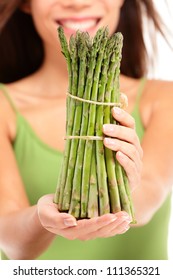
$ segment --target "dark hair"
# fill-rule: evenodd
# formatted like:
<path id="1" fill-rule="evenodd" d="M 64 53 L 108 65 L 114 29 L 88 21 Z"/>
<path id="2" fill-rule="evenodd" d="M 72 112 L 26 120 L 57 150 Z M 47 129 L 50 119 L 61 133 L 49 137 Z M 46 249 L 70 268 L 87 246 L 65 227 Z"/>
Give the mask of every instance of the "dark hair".
<path id="1" fill-rule="evenodd" d="M 4 9 L 1 9 L 2 4 L 0 4 L 0 82 L 7 83 L 17 80 L 26 76 L 34 72 L 41 64 L 43 60 L 44 56 L 43 46 L 42 41 L 35 29 L 32 19 L 30 15 L 23 12 L 17 7 L 21 1 L 13 0 L 13 7 L 8 9 L 9 4 L 4 5 Z M 4 14 L 4 17 L 1 17 L 1 14 Z"/>
<path id="2" fill-rule="evenodd" d="M 44 56 L 43 46 L 40 38 L 34 27 L 31 16 L 23 12 L 18 8 L 22 1 L 23 0 L 16 0 L 6 1 L 1 0 L 0 9 L 0 82 L 8 83 L 21 78 L 35 71 L 42 63 Z M 145 11 L 146 18 L 152 22 L 155 30 L 161 32 L 164 37 L 161 25 L 161 21 L 157 13 L 154 8 L 153 1 L 149 0 L 125 0 L 121 10 L 120 20 L 116 31 L 121 31 L 124 37 L 122 60 L 121 67 L 121 73 L 130 77 L 139 78 L 145 75 L 147 71 L 147 65 L 148 65 L 146 48 L 143 36 L 143 15 Z"/>

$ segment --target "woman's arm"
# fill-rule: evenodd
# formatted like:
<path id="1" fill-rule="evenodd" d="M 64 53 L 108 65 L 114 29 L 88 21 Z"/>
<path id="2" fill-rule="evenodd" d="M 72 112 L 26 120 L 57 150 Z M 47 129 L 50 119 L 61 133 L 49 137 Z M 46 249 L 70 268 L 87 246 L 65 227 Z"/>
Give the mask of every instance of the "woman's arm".
<path id="1" fill-rule="evenodd" d="M 37 212 L 37 206 L 32 206 L 12 212 L 6 215 L 0 216 L 0 247 L 10 259 L 34 259 L 40 255 L 50 244 L 54 238 L 54 234 L 51 233 L 42 227 L 39 220 Z"/>
<path id="2" fill-rule="evenodd" d="M 136 209 L 137 217 L 140 221 L 145 223 L 150 220 L 155 213 L 161 206 L 172 189 L 173 183 L 173 113 L 173 83 L 169 82 L 159 82 L 155 89 L 155 99 L 153 103 L 152 110 L 147 125 L 145 134 L 142 143 L 144 153 L 143 160 L 143 165 L 141 187 L 135 190 L 133 194 L 133 197 Z"/>
<path id="3" fill-rule="evenodd" d="M 3 123 L 3 118 L 0 118 L 0 180 L 0 248 L 2 248 L 9 258 L 16 259 L 25 259 L 32 258 L 40 254 L 50 243 L 53 239 L 54 235 L 44 229 L 41 225 L 38 217 L 37 210 L 36 206 L 30 207 L 27 197 L 25 193 L 23 184 L 21 179 L 19 175 L 17 165 L 13 153 L 10 141 L 8 135 L 8 129 L 4 122 Z"/>

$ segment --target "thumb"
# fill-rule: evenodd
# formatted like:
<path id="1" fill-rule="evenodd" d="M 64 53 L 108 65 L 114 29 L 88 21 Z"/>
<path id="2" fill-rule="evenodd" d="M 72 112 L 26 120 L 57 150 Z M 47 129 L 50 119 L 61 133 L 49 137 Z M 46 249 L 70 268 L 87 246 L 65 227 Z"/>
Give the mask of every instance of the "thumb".
<path id="1" fill-rule="evenodd" d="M 62 213 L 58 211 L 57 204 L 54 203 L 53 200 L 54 195 L 52 194 L 47 194 L 49 195 L 45 195 L 38 200 L 37 207 L 38 211 L 38 215 L 40 222 L 44 228 L 48 229 L 49 231 L 54 232 L 56 231 L 56 233 L 60 230 L 67 228 L 72 227 L 77 225 L 77 222 L 75 218 L 71 215 L 67 213 Z"/>

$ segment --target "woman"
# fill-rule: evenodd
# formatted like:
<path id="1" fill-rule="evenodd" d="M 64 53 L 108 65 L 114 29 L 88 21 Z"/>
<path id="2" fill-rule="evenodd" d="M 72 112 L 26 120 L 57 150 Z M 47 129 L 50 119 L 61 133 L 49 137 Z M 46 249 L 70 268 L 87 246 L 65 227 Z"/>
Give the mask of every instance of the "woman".
<path id="1" fill-rule="evenodd" d="M 152 20 L 156 29 L 161 32 L 158 18 L 151 1 L 109 0 L 84 1 L 54 0 L 48 1 L 34 0 L 22 1 L 16 0 L 6 4 L 0 4 L 1 22 L 0 47 L 1 59 L 0 64 L 1 74 L 0 81 L 5 84 L 1 85 L 0 104 L 0 145 L 1 149 L 0 174 L 0 246 L 4 253 L 2 258 L 20 259 L 167 259 L 167 235 L 170 210 L 170 193 L 173 180 L 171 167 L 173 162 L 173 149 L 171 149 L 173 138 L 173 125 L 169 120 L 173 118 L 173 84 L 169 82 L 144 79 L 147 68 L 142 30 L 142 12 L 146 11 L 147 18 Z M 132 192 L 136 215 L 137 223 L 135 227 L 130 226 L 130 217 L 124 211 L 114 214 L 110 214 L 88 220 L 77 221 L 70 215 L 66 213 L 58 213 L 56 206 L 52 202 L 61 162 L 64 145 L 63 137 L 65 133 L 65 94 L 68 82 L 66 65 L 57 36 L 57 28 L 59 24 L 63 26 L 67 38 L 78 29 L 85 29 L 93 36 L 99 27 L 108 26 L 111 34 L 116 30 L 123 32 L 124 42 L 122 66 L 120 79 L 121 91 L 127 93 L 129 105 L 127 112 L 114 108 L 112 115 L 122 126 L 120 130 L 116 125 L 105 125 L 103 129 L 106 136 L 104 142 L 105 146 L 117 152 L 117 159 L 127 172 Z"/>

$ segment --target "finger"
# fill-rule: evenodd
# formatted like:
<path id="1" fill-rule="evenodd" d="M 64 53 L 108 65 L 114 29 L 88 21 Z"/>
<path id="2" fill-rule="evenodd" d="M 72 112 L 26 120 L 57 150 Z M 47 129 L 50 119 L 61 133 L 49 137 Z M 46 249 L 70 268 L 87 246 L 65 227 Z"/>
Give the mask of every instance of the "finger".
<path id="1" fill-rule="evenodd" d="M 52 228 L 51 232 L 57 233 L 58 230 L 70 227 L 78 225 L 77 224 L 76 219 L 71 215 L 67 213 L 60 213 L 57 208 L 57 206 L 54 202 L 53 204 L 53 195 L 45 195 L 39 199 L 37 204 L 38 214 L 40 221 L 43 227 L 51 229 Z"/>
<path id="2" fill-rule="evenodd" d="M 110 224 L 106 226 L 105 226 L 94 233 L 90 234 L 89 237 L 90 239 L 99 238 L 105 238 L 113 236 L 117 234 L 120 234 L 124 229 L 124 231 L 128 229 L 126 228 L 129 228 L 129 224 L 131 221 L 131 219 L 127 219 L 123 217 L 123 218 L 120 219 L 120 218 Z"/>
<path id="3" fill-rule="evenodd" d="M 118 218 L 116 214 L 106 214 L 101 216 L 92 218 L 88 220 L 88 219 L 80 220 L 78 221 L 79 229 L 82 231 L 80 232 L 86 235 L 92 232 L 96 232 L 99 229 L 117 220 L 117 218 Z"/>
<path id="4" fill-rule="evenodd" d="M 120 97 L 121 107 L 122 108 L 125 110 L 128 106 L 128 99 L 126 94 L 122 93 L 121 93 Z"/>
<path id="5" fill-rule="evenodd" d="M 106 223 L 102 223 L 101 220 L 106 217 L 102 217 L 107 215 L 104 215 L 98 218 L 98 220 L 100 220 L 99 224 L 96 228 L 93 223 L 94 226 L 91 226 L 88 230 L 83 232 L 83 235 L 80 235 L 80 240 L 87 240 L 94 239 L 98 237 L 104 237 L 102 236 L 106 234 L 104 233 L 111 230 L 111 229 L 124 221 L 126 221 L 128 224 L 131 220 L 131 219 L 129 215 L 126 212 L 122 211 L 112 215 L 116 216 L 116 219 L 110 220 L 110 222 Z M 93 220 L 92 218 L 91 220 Z"/>
<path id="6" fill-rule="evenodd" d="M 116 218 L 114 214 L 107 214 L 100 217 L 94 217 L 96 218 L 78 220 L 77 222 L 77 226 L 76 227 L 66 228 L 62 230 L 58 234 L 63 236 L 71 240 L 78 239 L 82 238 L 85 234 L 85 236 L 89 234 L 91 232 L 96 231 L 96 230 L 104 225 L 108 224 L 115 220 Z"/>
<path id="7" fill-rule="evenodd" d="M 95 218 L 79 220 L 77 224 L 78 224 L 77 227 L 69 228 L 64 229 L 59 232 L 59 236 L 60 235 L 70 240 L 74 240 L 77 239 L 85 241 L 88 240 L 94 239 L 98 237 L 98 230 L 104 227 L 105 226 L 115 222 L 115 220 L 119 219 L 123 220 L 121 221 L 129 220 L 131 220 L 130 219 L 129 215 L 125 212 L 123 211 L 121 211 L 115 214 L 106 214 L 102 216 Z M 116 219 L 114 218 L 112 218 L 116 216 Z"/>
<path id="8" fill-rule="evenodd" d="M 117 139 L 111 138 L 104 138 L 104 145 L 108 148 L 114 151 L 120 151 L 132 160 L 135 164 L 138 171 L 141 171 L 141 159 L 139 154 L 137 150 L 134 145 L 131 144 Z"/>
<path id="9" fill-rule="evenodd" d="M 110 214 L 106 214 L 95 218 L 88 219 L 84 219 L 80 220 L 77 222 L 77 226 L 76 228 L 74 227 L 70 229 L 64 229 L 63 232 L 60 233 L 67 238 L 73 240 L 75 239 L 86 240 L 90 239 L 90 235 L 93 233 L 96 238 L 96 231 L 105 226 L 108 225 L 113 222 L 120 216 L 122 215 L 122 216 L 126 217 L 129 215 L 125 212 L 121 212 L 123 213 Z"/>
<path id="10" fill-rule="evenodd" d="M 136 167 L 136 166 L 133 161 L 129 159 L 126 155 L 119 151 L 116 154 L 116 158 L 120 164 L 124 169 L 127 175 L 131 189 L 132 192 L 135 188 L 140 186 L 141 176 L 141 172 L 138 171 Z"/>
<path id="11" fill-rule="evenodd" d="M 135 130 L 130 128 L 119 125 L 111 124 L 104 124 L 103 126 L 103 130 L 104 134 L 108 136 L 117 138 L 121 140 L 123 140 L 130 143 L 134 145 L 138 151 L 141 158 L 143 157 L 143 151 L 140 144 L 139 138 L 138 138 L 136 133 Z"/>
<path id="12" fill-rule="evenodd" d="M 119 122 L 120 124 L 130 128 L 135 129 L 135 121 L 133 117 L 128 113 L 124 110 L 118 107 L 113 107 L 112 110 L 112 114 L 115 120 Z"/>
<path id="13" fill-rule="evenodd" d="M 122 234 L 126 232 L 130 229 L 130 223 L 123 222 L 117 227 L 119 228 L 114 228 L 109 234 L 110 237 L 114 236 L 118 234 Z"/>

